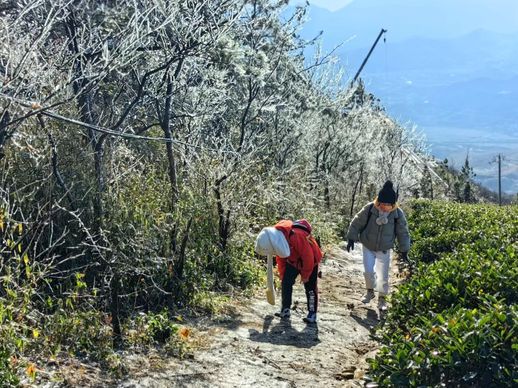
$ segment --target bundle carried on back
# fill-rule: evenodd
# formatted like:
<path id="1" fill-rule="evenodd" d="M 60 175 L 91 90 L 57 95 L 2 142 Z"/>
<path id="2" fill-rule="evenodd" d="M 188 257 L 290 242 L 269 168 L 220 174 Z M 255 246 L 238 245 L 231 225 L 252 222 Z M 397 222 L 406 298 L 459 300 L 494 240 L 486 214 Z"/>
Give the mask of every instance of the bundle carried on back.
<path id="1" fill-rule="evenodd" d="M 255 246 L 255 250 L 259 255 L 268 256 L 278 256 L 284 258 L 290 256 L 290 250 L 289 245 L 285 237 L 284 233 L 274 227 L 264 227 L 258 235 L 256 239 Z"/>
<path id="2" fill-rule="evenodd" d="M 260 255 L 267 256 L 267 287 L 266 294 L 268 303 L 275 305 L 275 292 L 273 276 L 273 256 L 286 257 L 290 256 L 290 247 L 283 233 L 274 227 L 267 227 L 262 229 L 256 239 L 255 246 L 255 251 Z"/>

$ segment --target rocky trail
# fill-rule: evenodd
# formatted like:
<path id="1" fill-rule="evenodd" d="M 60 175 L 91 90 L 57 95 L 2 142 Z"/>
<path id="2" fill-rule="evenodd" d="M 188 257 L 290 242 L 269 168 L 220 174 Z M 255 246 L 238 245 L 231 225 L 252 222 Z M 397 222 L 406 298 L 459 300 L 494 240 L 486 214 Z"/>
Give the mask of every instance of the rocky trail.
<path id="1" fill-rule="evenodd" d="M 196 350 L 188 360 L 168 359 L 154 364 L 149 360 L 125 360 L 131 364 L 129 377 L 118 381 L 115 386 L 128 388 L 133 387 L 238 387 L 246 386 L 261 387 L 363 387 L 367 364 L 366 359 L 375 355 L 378 345 L 370 336 L 371 329 L 379 323 L 376 299 L 366 305 L 361 302 L 363 291 L 363 272 L 360 248 L 348 254 L 343 246 L 328 250 L 323 268 L 324 275 L 319 284 L 320 305 L 317 324 L 306 324 L 301 319 L 307 314 L 303 284 L 297 283 L 294 288 L 294 305 L 291 318 L 283 320 L 273 315 L 280 308 L 279 292 L 276 306 L 269 305 L 262 294 L 248 300 L 237 300 L 232 303 L 232 313 L 215 319 L 197 322 L 194 327 L 198 336 L 204 337 L 206 345 Z M 397 280 L 394 272 L 391 280 Z M 393 273 L 396 266 L 392 263 Z"/>

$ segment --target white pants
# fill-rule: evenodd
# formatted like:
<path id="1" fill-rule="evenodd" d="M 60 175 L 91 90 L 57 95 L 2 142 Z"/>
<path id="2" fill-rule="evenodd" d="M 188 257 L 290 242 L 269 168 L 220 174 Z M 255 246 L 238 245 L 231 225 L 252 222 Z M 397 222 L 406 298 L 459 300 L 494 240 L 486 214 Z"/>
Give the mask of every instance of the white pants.
<path id="1" fill-rule="evenodd" d="M 388 281 L 390 265 L 390 250 L 384 251 L 372 251 L 362 245 L 363 256 L 364 272 L 365 281 L 367 289 L 374 289 L 379 292 L 380 295 L 388 295 L 389 286 Z"/>

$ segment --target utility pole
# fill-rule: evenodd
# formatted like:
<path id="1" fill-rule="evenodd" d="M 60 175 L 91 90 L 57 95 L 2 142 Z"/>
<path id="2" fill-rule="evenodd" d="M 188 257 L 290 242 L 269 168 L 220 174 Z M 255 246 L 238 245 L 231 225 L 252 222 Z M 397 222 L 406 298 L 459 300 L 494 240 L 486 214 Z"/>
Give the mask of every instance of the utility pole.
<path id="1" fill-rule="evenodd" d="M 499 206 L 503 205 L 502 204 L 501 195 L 501 154 L 498 154 L 498 188 Z"/>
<path id="2" fill-rule="evenodd" d="M 499 153 L 497 157 L 490 162 L 490 164 L 497 163 L 498 163 L 498 201 L 500 207 L 502 204 L 501 182 L 501 164 L 504 157 Z"/>
<path id="3" fill-rule="evenodd" d="M 357 79 L 358 78 L 360 73 L 365 65 L 371 54 L 378 42 L 382 35 L 387 32 L 387 30 L 382 28 L 377 38 L 371 48 L 366 57 L 362 63 L 356 74 L 353 79 L 352 84 L 354 84 Z"/>

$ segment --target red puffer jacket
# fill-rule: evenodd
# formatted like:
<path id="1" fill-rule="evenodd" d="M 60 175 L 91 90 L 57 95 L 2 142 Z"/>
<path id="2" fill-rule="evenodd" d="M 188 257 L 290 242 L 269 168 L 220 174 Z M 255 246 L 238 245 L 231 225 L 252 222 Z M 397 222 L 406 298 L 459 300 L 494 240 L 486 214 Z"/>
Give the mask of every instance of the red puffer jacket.
<path id="1" fill-rule="evenodd" d="M 290 256 L 286 258 L 281 258 L 277 256 L 276 260 L 280 277 L 282 281 L 285 271 L 287 262 L 299 270 L 303 281 L 307 281 L 315 266 L 320 263 L 322 256 L 321 251 L 316 241 L 309 232 L 302 228 L 293 227 L 293 221 L 289 220 L 281 220 L 274 227 L 282 232 L 288 242 L 290 249 Z"/>

